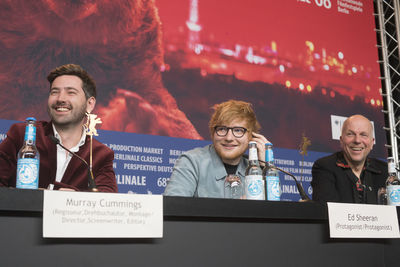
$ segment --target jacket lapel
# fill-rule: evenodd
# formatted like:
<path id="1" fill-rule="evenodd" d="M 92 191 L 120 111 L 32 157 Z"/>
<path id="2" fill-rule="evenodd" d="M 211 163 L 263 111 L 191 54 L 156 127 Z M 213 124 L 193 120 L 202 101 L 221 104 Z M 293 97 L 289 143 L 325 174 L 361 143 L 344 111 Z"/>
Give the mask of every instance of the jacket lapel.
<path id="1" fill-rule="evenodd" d="M 356 203 L 360 203 L 359 195 L 357 189 L 357 183 L 358 179 L 357 178 L 353 173 L 350 167 L 345 160 L 343 155 L 341 151 L 337 156 L 337 160 L 336 165 L 340 167 L 341 167 L 350 183 L 352 185 L 352 189 L 353 201 Z"/>
<path id="2" fill-rule="evenodd" d="M 77 177 L 78 174 L 85 174 L 89 172 L 85 171 L 88 167 L 78 158 L 74 156 L 73 155 L 66 169 L 62 179 L 61 182 L 69 184 L 73 181 L 68 181 L 73 178 L 75 182 L 81 179 L 86 180 L 86 178 L 84 177 Z M 75 153 L 86 160 L 89 165 L 89 153 L 88 148 L 91 146 L 89 146 L 84 145 L 79 148 L 79 151 Z M 87 137 L 84 143 L 88 142 Z M 65 177 L 69 177 L 68 179 Z"/>
<path id="3" fill-rule="evenodd" d="M 357 190 L 357 182 L 356 178 L 357 178 L 353 173 L 351 169 L 352 168 L 345 168 L 344 171 L 346 175 L 347 179 L 349 179 L 351 184 L 352 184 L 352 189 L 353 199 L 355 203 L 361 203 L 359 196 L 359 194 Z"/>
<path id="4" fill-rule="evenodd" d="M 56 166 L 52 168 L 49 168 L 49 174 L 48 174 L 51 179 L 52 182 L 54 182 L 56 177 L 57 163 L 57 145 L 51 140 L 50 136 L 54 136 L 53 130 L 51 121 L 44 126 L 45 139 L 43 143 L 45 144 L 45 150 L 48 154 L 46 158 L 49 162 L 49 166 Z"/>

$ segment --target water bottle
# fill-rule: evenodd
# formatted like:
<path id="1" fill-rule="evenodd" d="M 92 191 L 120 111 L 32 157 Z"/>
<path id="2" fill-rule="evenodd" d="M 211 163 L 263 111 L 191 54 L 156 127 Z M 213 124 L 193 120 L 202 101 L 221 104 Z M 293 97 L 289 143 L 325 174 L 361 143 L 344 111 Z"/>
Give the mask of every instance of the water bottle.
<path id="1" fill-rule="evenodd" d="M 246 170 L 245 175 L 245 191 L 246 199 L 259 200 L 265 200 L 265 190 L 264 181 L 262 175 L 262 171 L 259 164 L 258 159 L 257 149 L 256 142 L 250 140 L 249 145 L 249 164 Z"/>
<path id="2" fill-rule="evenodd" d="M 243 197 L 243 184 L 239 176 L 231 174 L 226 176 L 224 184 L 224 198 L 237 199 L 242 199 Z"/>
<path id="3" fill-rule="evenodd" d="M 387 201 L 389 206 L 390 205 L 396 206 L 400 206 L 400 181 L 397 175 L 396 166 L 396 165 L 393 158 L 389 156 L 388 161 L 388 177 L 386 181 Z"/>
<path id="4" fill-rule="evenodd" d="M 272 147 L 273 147 L 272 143 L 266 143 L 265 146 L 265 155 L 266 165 L 263 171 L 263 176 L 265 177 L 266 189 L 266 199 L 270 201 L 280 201 L 281 190 L 280 189 L 280 182 L 278 170 L 274 167 L 274 158 L 273 151 Z"/>
<path id="5" fill-rule="evenodd" d="M 35 125 L 36 119 L 32 117 L 26 118 L 26 125 L 25 132 L 24 143 L 18 153 L 17 167 L 16 184 L 16 188 L 27 189 L 37 189 L 39 180 L 39 163 L 40 159 L 38 151 L 35 144 L 36 138 L 36 127 Z"/>

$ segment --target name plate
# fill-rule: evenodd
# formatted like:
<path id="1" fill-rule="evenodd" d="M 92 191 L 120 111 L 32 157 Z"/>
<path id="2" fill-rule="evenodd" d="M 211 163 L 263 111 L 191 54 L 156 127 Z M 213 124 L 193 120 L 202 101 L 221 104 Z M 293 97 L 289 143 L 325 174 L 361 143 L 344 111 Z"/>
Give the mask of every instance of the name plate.
<path id="1" fill-rule="evenodd" d="M 48 238 L 161 238 L 163 235 L 163 199 L 161 195 L 148 195 L 128 194 L 80 192 L 60 191 L 44 190 L 43 215 L 43 237 Z"/>
<path id="2" fill-rule="evenodd" d="M 327 202 L 328 210 L 330 234 L 331 238 L 400 238 L 398 219 L 397 216 L 397 211 L 395 206 L 356 204 L 332 203 Z"/>

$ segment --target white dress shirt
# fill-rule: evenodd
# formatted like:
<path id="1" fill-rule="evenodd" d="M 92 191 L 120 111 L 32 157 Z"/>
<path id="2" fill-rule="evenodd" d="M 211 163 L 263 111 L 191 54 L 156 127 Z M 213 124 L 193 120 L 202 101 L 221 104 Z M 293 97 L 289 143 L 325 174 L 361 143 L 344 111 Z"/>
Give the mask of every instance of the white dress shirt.
<path id="1" fill-rule="evenodd" d="M 71 154 L 60 146 L 57 146 L 57 164 L 56 179 L 54 179 L 58 182 L 61 182 L 61 180 L 72 157 L 72 154 Z M 86 135 L 86 131 L 85 127 L 83 127 L 82 134 L 80 141 L 75 146 L 70 149 L 70 151 L 74 152 L 78 152 L 80 147 L 84 145 L 85 143 Z M 54 133 L 54 135 L 60 142 L 60 144 L 62 144 L 62 140 L 55 127 L 52 125 Z"/>

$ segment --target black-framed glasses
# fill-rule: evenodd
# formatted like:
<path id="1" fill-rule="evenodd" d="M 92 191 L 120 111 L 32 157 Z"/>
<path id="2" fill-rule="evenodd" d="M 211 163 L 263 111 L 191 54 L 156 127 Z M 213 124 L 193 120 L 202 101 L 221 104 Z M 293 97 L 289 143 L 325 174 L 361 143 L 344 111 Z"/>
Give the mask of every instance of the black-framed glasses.
<path id="1" fill-rule="evenodd" d="M 234 137 L 238 138 L 243 137 L 247 130 L 246 128 L 242 127 L 233 127 L 219 126 L 215 126 L 214 128 L 215 132 L 218 136 L 223 137 L 227 135 L 229 130 L 231 130 Z"/>

